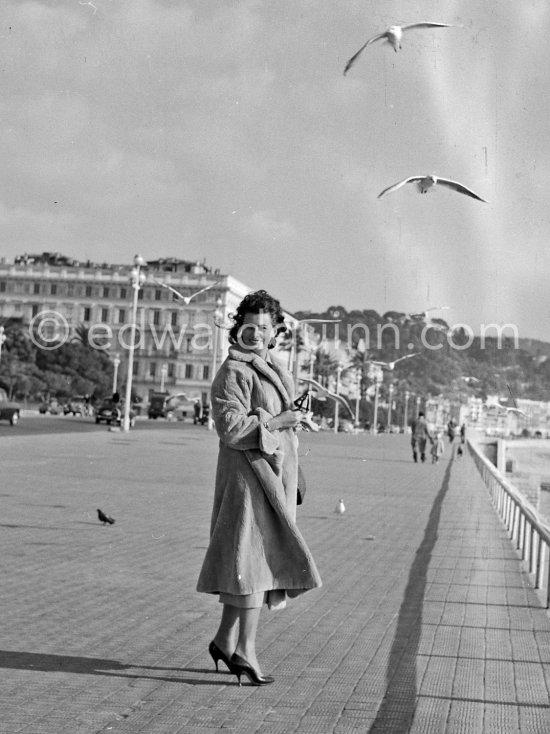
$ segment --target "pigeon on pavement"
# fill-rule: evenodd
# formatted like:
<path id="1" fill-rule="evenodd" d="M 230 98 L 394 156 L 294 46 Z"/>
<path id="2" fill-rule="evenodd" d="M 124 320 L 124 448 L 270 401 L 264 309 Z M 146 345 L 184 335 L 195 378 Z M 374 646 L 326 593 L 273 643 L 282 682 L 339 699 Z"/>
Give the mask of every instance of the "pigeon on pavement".
<path id="1" fill-rule="evenodd" d="M 111 524 L 111 525 L 115 523 L 115 519 L 105 514 L 102 510 L 98 508 L 97 511 L 98 515 L 98 519 L 105 525 L 106 524 Z"/>

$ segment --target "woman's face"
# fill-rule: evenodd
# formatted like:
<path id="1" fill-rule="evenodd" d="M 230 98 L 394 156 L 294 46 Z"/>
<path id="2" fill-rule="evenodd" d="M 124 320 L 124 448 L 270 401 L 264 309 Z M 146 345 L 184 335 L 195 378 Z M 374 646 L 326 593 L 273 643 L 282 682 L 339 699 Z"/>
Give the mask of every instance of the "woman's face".
<path id="1" fill-rule="evenodd" d="M 238 343 L 248 351 L 264 355 L 267 351 L 269 343 L 275 333 L 270 313 L 265 312 L 259 313 L 246 313 L 244 317 L 243 322 L 238 334 Z"/>

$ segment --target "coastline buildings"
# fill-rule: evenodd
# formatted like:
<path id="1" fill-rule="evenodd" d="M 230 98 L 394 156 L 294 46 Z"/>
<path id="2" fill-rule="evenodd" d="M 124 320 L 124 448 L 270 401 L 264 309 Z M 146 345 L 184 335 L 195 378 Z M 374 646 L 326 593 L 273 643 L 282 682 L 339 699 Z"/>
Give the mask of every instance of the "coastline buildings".
<path id="1" fill-rule="evenodd" d="M 211 380 L 227 353 L 227 333 L 228 317 L 251 289 L 235 278 L 208 267 L 204 263 L 171 258 L 146 261 L 142 269 L 146 277 L 138 292 L 137 324 L 132 383 L 136 393 L 145 398 L 162 388 L 171 393 L 184 393 L 191 399 L 200 398 L 204 405 L 208 402 Z M 119 387 L 125 382 L 127 359 L 131 338 L 133 288 L 130 281 L 132 265 L 100 264 L 73 260 L 57 253 L 18 256 L 11 264 L 0 258 L 0 323 L 10 319 L 28 326 L 44 348 L 52 348 L 84 332 L 91 346 L 105 350 L 111 358 L 120 360 Z M 170 286 L 190 300 L 182 301 L 160 283 Z M 291 323 L 295 320 L 286 314 Z"/>

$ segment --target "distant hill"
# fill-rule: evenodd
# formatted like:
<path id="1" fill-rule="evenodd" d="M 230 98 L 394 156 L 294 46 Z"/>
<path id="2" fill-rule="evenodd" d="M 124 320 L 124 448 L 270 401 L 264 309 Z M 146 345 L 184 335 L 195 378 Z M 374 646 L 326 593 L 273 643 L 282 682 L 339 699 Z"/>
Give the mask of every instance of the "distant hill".
<path id="1" fill-rule="evenodd" d="M 310 324 L 316 333 L 325 338 L 327 347 L 332 347 L 335 335 L 340 339 L 340 349 L 344 348 L 355 365 L 373 360 L 389 362 L 411 353 L 417 356 L 398 362 L 393 371 L 385 373 L 385 379 L 393 382 L 400 388 L 424 394 L 443 395 L 452 399 L 461 399 L 468 395 L 475 395 L 483 398 L 491 394 L 498 394 L 503 402 L 521 397 L 536 400 L 550 400 L 550 343 L 532 339 L 518 338 L 516 346 L 513 333 L 509 329 L 497 337 L 496 330 L 488 331 L 484 339 L 463 330 L 450 331 L 449 325 L 441 318 L 427 319 L 425 314 L 407 314 L 397 311 L 391 311 L 381 314 L 372 309 L 347 311 L 342 305 L 333 305 L 322 312 L 300 311 L 294 314 L 299 319 L 315 318 L 340 319 L 340 324 Z M 359 352 L 357 347 L 366 347 L 366 352 Z"/>

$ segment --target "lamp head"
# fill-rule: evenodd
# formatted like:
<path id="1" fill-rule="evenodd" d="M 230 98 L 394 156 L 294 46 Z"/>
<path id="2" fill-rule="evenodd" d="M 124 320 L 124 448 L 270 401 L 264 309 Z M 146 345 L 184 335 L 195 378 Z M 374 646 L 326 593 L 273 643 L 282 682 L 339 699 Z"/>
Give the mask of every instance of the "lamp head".
<path id="1" fill-rule="evenodd" d="M 134 256 L 134 265 L 139 268 L 140 267 L 144 266 L 146 263 L 145 259 L 139 254 L 138 254 Z"/>

